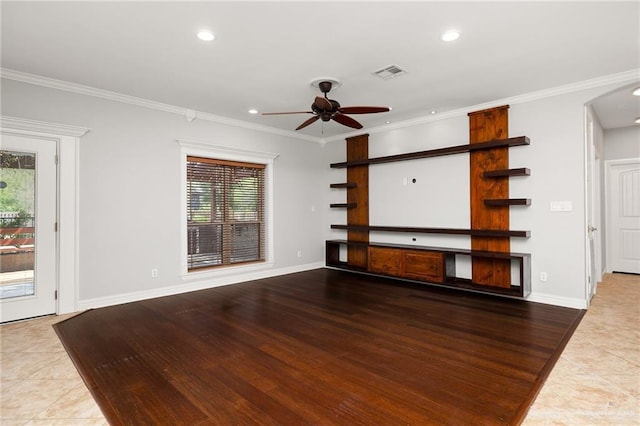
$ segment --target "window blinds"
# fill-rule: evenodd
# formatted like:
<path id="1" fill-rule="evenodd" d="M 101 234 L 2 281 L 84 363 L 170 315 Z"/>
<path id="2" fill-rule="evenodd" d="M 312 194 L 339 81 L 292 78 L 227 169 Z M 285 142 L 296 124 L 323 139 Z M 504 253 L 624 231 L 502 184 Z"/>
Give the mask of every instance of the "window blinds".
<path id="1" fill-rule="evenodd" d="M 187 231 L 188 253 L 187 266 L 189 271 L 206 268 L 250 262 L 265 261 L 265 212 L 264 175 L 265 165 L 219 160 L 199 157 L 187 156 Z"/>

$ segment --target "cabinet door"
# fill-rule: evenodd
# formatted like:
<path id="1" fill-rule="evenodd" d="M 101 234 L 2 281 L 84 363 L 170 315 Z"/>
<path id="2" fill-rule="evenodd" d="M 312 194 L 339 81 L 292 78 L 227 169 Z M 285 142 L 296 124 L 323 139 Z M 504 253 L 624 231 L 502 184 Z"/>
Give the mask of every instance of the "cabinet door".
<path id="1" fill-rule="evenodd" d="M 402 250 L 378 247 L 369 247 L 368 260 L 369 258 L 369 266 L 368 268 L 369 272 L 397 276 L 401 276 Z"/>
<path id="2" fill-rule="evenodd" d="M 426 252 L 420 252 L 404 251 L 404 267 L 403 276 L 407 278 L 439 283 L 444 282 L 444 259 L 442 253 Z"/>

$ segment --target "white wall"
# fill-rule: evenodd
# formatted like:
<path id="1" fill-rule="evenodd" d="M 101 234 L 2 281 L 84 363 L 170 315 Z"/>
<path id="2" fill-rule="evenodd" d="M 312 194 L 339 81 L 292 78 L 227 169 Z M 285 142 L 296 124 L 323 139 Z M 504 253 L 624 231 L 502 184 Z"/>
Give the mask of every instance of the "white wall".
<path id="1" fill-rule="evenodd" d="M 604 154 L 605 160 L 611 160 L 633 158 L 640 158 L 640 126 L 638 125 L 614 129 L 608 129 L 604 131 Z"/>
<path id="2" fill-rule="evenodd" d="M 321 265 L 324 256 L 322 240 L 324 220 L 322 210 L 311 211 L 311 205 L 318 205 L 318 195 L 325 191 L 322 175 L 327 168 L 320 144 L 196 119 L 190 123 L 179 115 L 13 81 L 2 80 L 2 115 L 87 127 L 91 131 L 80 141 L 79 206 L 79 307 L 85 308 L 175 292 L 198 286 L 204 287 L 218 283 L 230 282 L 243 278 L 239 276 L 186 285 L 180 278 L 181 205 L 180 170 L 180 149 L 175 139 L 185 139 L 225 146 L 280 154 L 274 164 L 274 202 L 275 266 L 264 274 L 282 273 Z M 151 278 L 151 268 L 159 268 L 159 277 Z M 297 257 L 298 250 L 302 251 L 302 258 Z"/>
<path id="3" fill-rule="evenodd" d="M 514 198 L 532 198 L 530 207 L 515 206 L 511 208 L 510 227 L 515 230 L 531 230 L 531 239 L 512 238 L 511 251 L 532 253 L 532 293 L 530 300 L 567 306 L 586 307 L 585 212 L 585 164 L 584 111 L 586 103 L 613 88 L 608 86 L 514 104 L 509 108 L 509 136 L 528 136 L 531 140 L 531 146 L 510 148 L 510 168 L 526 167 L 531 169 L 531 176 L 510 178 L 510 196 Z M 469 166 L 468 153 L 460 155 L 370 166 L 370 224 L 375 225 L 446 227 L 469 228 Z M 468 143 L 468 117 L 460 116 L 370 135 L 370 157 L 410 152 Z M 371 235 L 371 240 L 421 245 L 468 248 L 470 244 L 468 237 L 417 235 L 379 233 Z M 327 163 L 345 161 L 344 142 L 332 142 L 327 151 Z M 570 201 L 574 209 L 569 212 L 550 212 L 551 201 Z M 331 213 L 328 217 L 331 223 L 347 223 L 344 213 Z M 345 181 L 341 170 L 332 172 L 329 182 Z M 344 194 L 330 190 L 331 203 L 343 200 Z M 328 231 L 327 238 L 345 238 L 344 232 Z M 548 282 L 539 281 L 540 272 L 547 272 Z M 407 186 L 402 185 L 402 177 L 410 178 Z M 410 183 L 414 176 L 417 184 Z"/>

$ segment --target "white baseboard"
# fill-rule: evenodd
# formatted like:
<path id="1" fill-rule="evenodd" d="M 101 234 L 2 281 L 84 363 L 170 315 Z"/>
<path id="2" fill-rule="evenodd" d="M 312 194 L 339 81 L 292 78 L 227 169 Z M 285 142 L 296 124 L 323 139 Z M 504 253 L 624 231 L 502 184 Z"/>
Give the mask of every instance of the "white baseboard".
<path id="1" fill-rule="evenodd" d="M 533 292 L 525 299 L 528 301 L 559 306 L 578 309 L 587 309 L 587 301 L 582 299 L 569 298 L 553 295 L 542 293 Z"/>
<path id="2" fill-rule="evenodd" d="M 83 300 L 78 301 L 77 307 L 79 311 L 116 305 L 154 298 L 174 295 L 194 291 L 266 278 L 311 270 L 325 267 L 323 262 L 308 263 L 310 264 L 299 265 L 292 267 L 226 276 L 220 278 L 210 279 L 154 289 Z"/>
<path id="3" fill-rule="evenodd" d="M 260 271 L 208 279 L 149 290 L 134 292 L 78 301 L 78 311 L 111 306 L 159 297 L 168 296 L 216 287 L 283 275 L 317 269 L 325 267 L 325 262 L 317 262 L 272 270 Z M 588 303 L 584 300 L 534 292 L 529 295 L 527 301 L 547 304 L 577 309 L 586 309 Z"/>

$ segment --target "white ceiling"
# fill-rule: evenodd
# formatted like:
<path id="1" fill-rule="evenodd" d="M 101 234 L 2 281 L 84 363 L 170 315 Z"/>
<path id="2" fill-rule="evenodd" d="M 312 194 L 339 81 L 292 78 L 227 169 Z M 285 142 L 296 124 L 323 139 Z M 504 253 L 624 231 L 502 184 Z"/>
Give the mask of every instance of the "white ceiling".
<path id="1" fill-rule="evenodd" d="M 390 113 L 353 116 L 368 128 L 426 117 L 432 109 L 441 113 L 578 82 L 640 69 L 640 2 L 577 2 L 362 2 L 263 2 L 77 2 L 1 2 L 2 68 L 69 82 L 289 131 L 311 116 L 305 114 L 274 116 L 250 115 L 247 111 L 253 107 L 262 112 L 307 111 L 318 92 L 309 82 L 319 77 L 339 78 L 343 85 L 329 94 L 344 106 L 377 105 L 393 107 Z M 640 116 L 639 98 L 626 97 L 626 108 L 596 108 L 605 128 L 632 124 L 631 118 Z M 353 130 L 334 122 L 317 122 L 297 133 L 324 138 L 349 133 Z M 405 75 L 384 81 L 371 73 L 392 63 L 409 71 Z M 204 27 L 216 33 L 216 39 L 209 43 L 198 40 L 194 34 Z M 445 43 L 439 37 L 447 29 L 456 29 L 462 34 L 457 41 Z"/>

